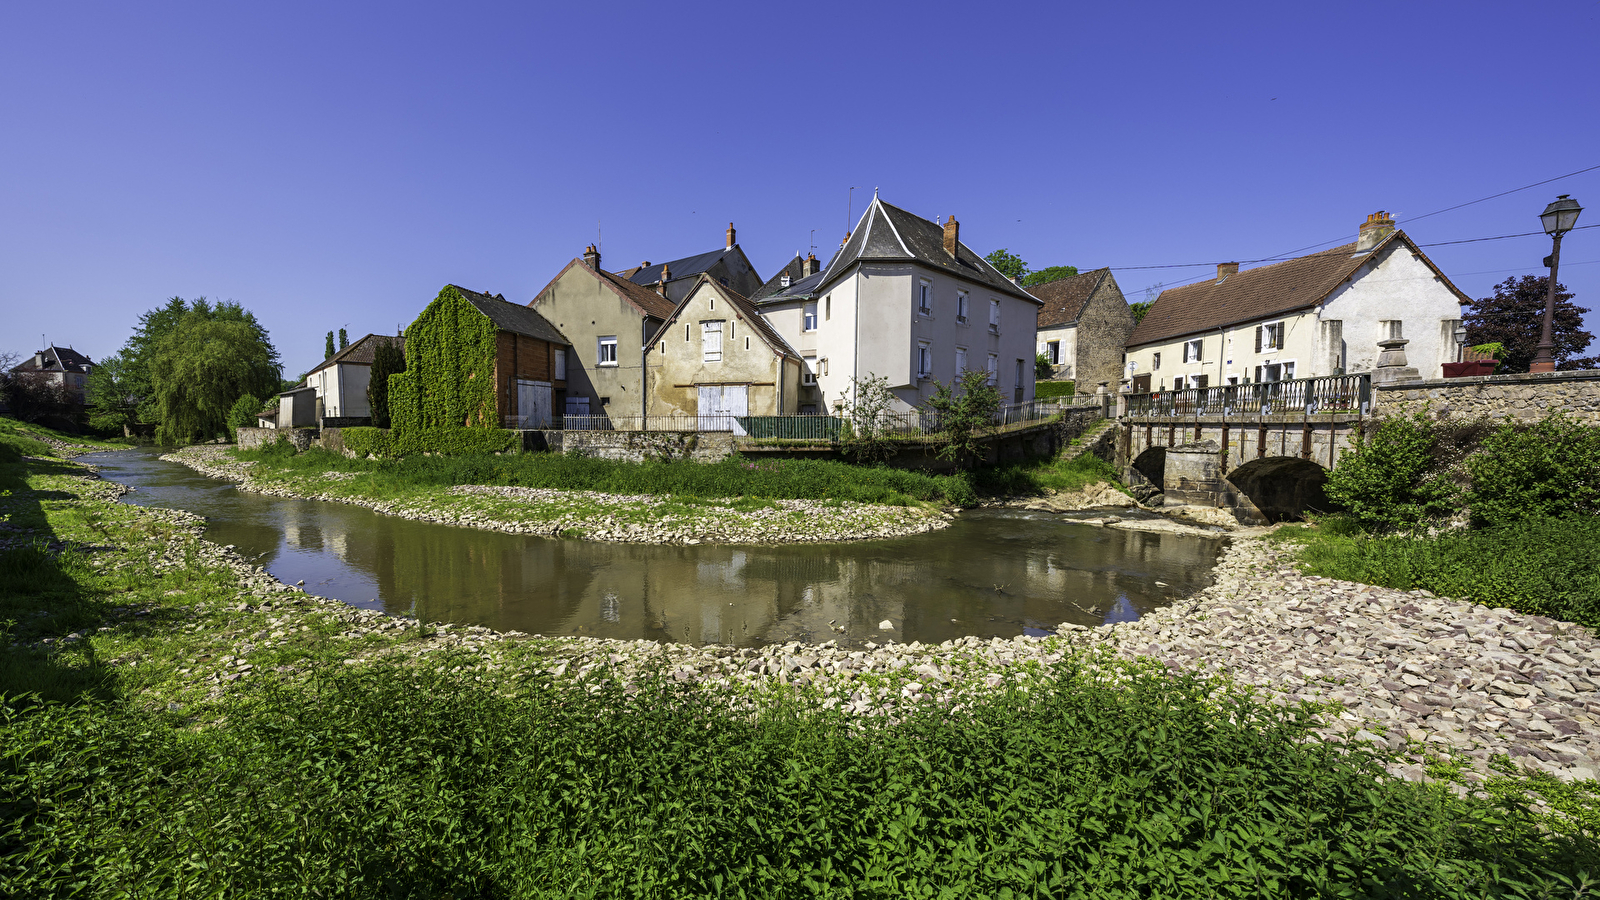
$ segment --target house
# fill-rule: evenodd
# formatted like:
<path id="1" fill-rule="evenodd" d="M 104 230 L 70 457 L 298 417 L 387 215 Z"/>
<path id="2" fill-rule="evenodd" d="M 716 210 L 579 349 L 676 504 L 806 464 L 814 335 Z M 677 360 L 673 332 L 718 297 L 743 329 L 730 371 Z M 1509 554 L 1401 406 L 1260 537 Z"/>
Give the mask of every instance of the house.
<path id="1" fill-rule="evenodd" d="M 751 301 L 780 334 L 787 335 L 787 343 L 802 355 L 801 383 L 797 397 L 797 412 L 802 415 L 817 415 L 827 411 L 816 379 L 817 365 L 817 296 L 814 289 L 821 283 L 821 266 L 814 253 L 801 258 L 798 254 L 765 284 Z"/>
<path id="2" fill-rule="evenodd" d="M 507 301 L 502 295 L 473 291 L 451 284 L 446 289 L 455 291 L 496 328 L 492 375 L 495 388 L 497 421 L 504 427 L 530 429 L 548 428 L 565 403 L 568 386 L 567 374 L 571 345 L 561 332 L 532 308 Z"/>
<path id="3" fill-rule="evenodd" d="M 803 355 L 823 411 L 849 403 L 853 378 L 884 377 L 902 409 L 922 407 L 940 383 L 949 384 L 964 370 L 984 370 L 1006 403 L 1033 399 L 1035 332 L 1040 301 L 998 272 L 959 240 L 959 225 L 953 217 L 941 225 L 884 202 L 875 197 L 839 252 L 820 274 L 760 300 L 759 308 L 780 334 Z"/>
<path id="4" fill-rule="evenodd" d="M 1443 363 L 1452 361 L 1456 348 L 1453 333 L 1461 317 L 1460 306 L 1469 300 L 1384 212 L 1368 215 L 1354 243 L 1242 272 L 1237 263 L 1218 264 L 1216 278 L 1163 291 L 1128 339 L 1125 374 L 1134 393 L 1215 385 L 1283 380 L 1370 371 L 1375 367 L 1381 339 L 1407 338 L 1407 360 L 1426 378 L 1441 378 Z"/>
<path id="5" fill-rule="evenodd" d="M 377 349 L 382 345 L 391 345 L 403 350 L 404 337 L 367 334 L 325 360 L 306 374 L 304 385 L 312 389 L 320 407 L 319 419 L 337 419 L 342 421 L 329 425 L 370 425 L 372 413 L 368 397 L 371 369 Z"/>
<path id="6" fill-rule="evenodd" d="M 798 405 L 801 374 L 801 356 L 783 339 L 752 302 L 704 274 L 667 319 L 645 355 L 651 383 L 648 395 L 650 416 L 695 417 L 698 431 L 742 430 L 734 417 L 794 415 Z"/>
<path id="7" fill-rule="evenodd" d="M 736 230 L 730 221 L 725 235 L 726 241 L 724 248 L 657 264 L 645 261 L 632 268 L 612 273 L 637 285 L 654 289 L 664 287 L 664 295 L 674 304 L 680 302 L 696 286 L 701 275 L 706 275 L 719 284 L 747 297 L 759 289 L 763 282 L 736 241 Z"/>
<path id="8" fill-rule="evenodd" d="M 88 377 L 94 365 L 90 358 L 70 348 L 62 348 L 52 345 L 17 364 L 9 370 L 13 376 L 26 378 L 42 384 L 59 386 L 79 404 L 88 400 Z"/>
<path id="9" fill-rule="evenodd" d="M 573 351 L 566 364 L 567 390 L 557 410 L 569 416 L 602 416 L 624 425 L 643 414 L 644 387 L 643 350 L 677 305 L 666 296 L 669 283 L 658 283 L 655 290 L 602 270 L 599 250 L 591 245 L 580 258 L 574 259 L 541 290 L 529 305 L 570 341 Z"/>
<path id="10" fill-rule="evenodd" d="M 1092 392 L 1099 382 L 1116 385 L 1122 377 L 1123 351 L 1135 324 L 1132 312 L 1109 268 L 1103 268 L 1025 288 L 1041 302 L 1037 323 L 1037 352 L 1049 358 L 1056 379 L 1076 380 L 1083 392 Z"/>

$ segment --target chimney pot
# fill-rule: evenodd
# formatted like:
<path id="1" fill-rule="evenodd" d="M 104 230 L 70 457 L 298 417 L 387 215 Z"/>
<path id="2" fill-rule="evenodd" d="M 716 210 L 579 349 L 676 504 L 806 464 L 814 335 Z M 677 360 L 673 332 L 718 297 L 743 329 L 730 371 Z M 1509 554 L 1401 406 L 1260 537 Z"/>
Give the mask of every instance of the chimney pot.
<path id="1" fill-rule="evenodd" d="M 817 259 L 814 253 L 808 253 L 808 255 L 802 263 L 802 270 L 803 276 L 809 276 L 817 273 L 819 264 Z"/>
<path id="2" fill-rule="evenodd" d="M 1237 262 L 1228 262 L 1217 264 L 1217 281 L 1219 282 L 1227 277 L 1238 273 L 1240 264 Z"/>
<path id="3" fill-rule="evenodd" d="M 726 234 L 726 248 L 733 248 L 736 244 L 736 230 L 733 223 L 730 221 Z"/>
<path id="4" fill-rule="evenodd" d="M 591 244 L 586 247 L 583 256 L 584 263 L 596 271 L 600 271 L 600 254 L 596 246 Z"/>
<path id="5" fill-rule="evenodd" d="M 663 264 L 661 275 L 656 287 L 658 291 L 663 297 L 667 296 L 667 283 L 670 279 L 669 264 Z"/>
<path id="6" fill-rule="evenodd" d="M 951 215 L 943 227 L 943 247 L 946 252 L 953 257 L 957 257 L 959 244 L 959 224 L 956 217 Z"/>
<path id="7" fill-rule="evenodd" d="M 1394 219 L 1386 211 L 1380 211 L 1369 215 L 1361 225 L 1359 231 L 1356 249 L 1357 253 L 1369 252 L 1391 234 L 1395 229 Z"/>

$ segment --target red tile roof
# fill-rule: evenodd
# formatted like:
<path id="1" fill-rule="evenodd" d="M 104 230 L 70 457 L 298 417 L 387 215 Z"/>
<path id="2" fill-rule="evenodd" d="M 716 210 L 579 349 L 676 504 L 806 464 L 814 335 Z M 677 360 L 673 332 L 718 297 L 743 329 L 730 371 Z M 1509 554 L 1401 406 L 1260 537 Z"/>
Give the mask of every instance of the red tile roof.
<path id="1" fill-rule="evenodd" d="M 1025 288 L 1026 291 L 1044 303 L 1038 313 L 1037 327 L 1043 328 L 1067 325 L 1077 321 L 1093 293 L 1109 272 L 1107 267 Z"/>

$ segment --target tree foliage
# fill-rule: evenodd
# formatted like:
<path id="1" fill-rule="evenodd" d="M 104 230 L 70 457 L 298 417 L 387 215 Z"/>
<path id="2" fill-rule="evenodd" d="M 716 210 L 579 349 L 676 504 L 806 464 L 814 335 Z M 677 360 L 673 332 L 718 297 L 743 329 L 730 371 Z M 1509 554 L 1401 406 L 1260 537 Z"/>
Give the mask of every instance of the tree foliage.
<path id="1" fill-rule="evenodd" d="M 1503 345 L 1500 372 L 1528 373 L 1540 339 L 1549 280 L 1548 275 L 1525 275 L 1520 278 L 1512 277 L 1496 285 L 1492 296 L 1469 301 L 1463 322 L 1467 332 L 1466 340 L 1469 345 L 1496 343 Z M 1579 357 L 1591 343 L 1594 336 L 1583 328 L 1582 315 L 1590 311 L 1574 304 L 1575 295 L 1558 282 L 1556 286 L 1556 302 L 1552 325 L 1556 368 L 1562 370 L 1593 368 L 1600 366 L 1600 357 Z"/>
<path id="2" fill-rule="evenodd" d="M 332 357 L 336 352 L 334 332 L 330 329 L 325 336 L 325 352 L 324 359 Z"/>
<path id="3" fill-rule="evenodd" d="M 1135 324 L 1140 323 L 1154 303 L 1150 300 L 1139 301 L 1128 304 L 1134 320 Z"/>
<path id="4" fill-rule="evenodd" d="M 226 416 L 226 423 L 229 439 L 237 442 L 237 430 L 242 427 L 254 427 L 257 423 L 257 413 L 261 411 L 264 402 L 254 396 L 246 394 L 238 398 L 228 412 Z"/>
<path id="5" fill-rule="evenodd" d="M 89 423 L 95 428 L 103 430 L 120 430 L 139 421 L 139 404 L 146 389 L 134 380 L 135 364 L 127 347 L 117 353 L 103 358 L 91 370 L 88 377 L 88 394 L 92 405 Z"/>
<path id="6" fill-rule="evenodd" d="M 1077 275 L 1079 270 L 1073 266 L 1051 266 L 1035 271 L 1030 269 L 1026 262 L 1005 248 L 999 248 L 983 258 L 998 271 L 1009 278 L 1018 279 L 1023 286 L 1033 286 Z"/>
<path id="7" fill-rule="evenodd" d="M 13 418 L 25 422 L 51 422 L 64 427 L 79 427 L 84 406 L 77 394 L 43 373 L 25 372 L 21 373 L 0 373 L 0 399 L 4 400 Z"/>
<path id="8" fill-rule="evenodd" d="M 208 304 L 202 297 L 178 316 L 176 324 L 157 338 L 151 347 L 148 365 L 150 389 L 158 423 L 157 439 L 164 443 L 184 443 L 210 439 L 226 433 L 226 416 L 242 395 L 264 396 L 275 392 L 281 376 L 277 352 L 254 316 L 235 303 Z"/>
<path id="9" fill-rule="evenodd" d="M 1021 278 L 1021 283 L 1024 287 L 1039 285 L 1075 276 L 1080 273 L 1075 266 L 1051 266 L 1035 271 L 1031 271 Z"/>
<path id="10" fill-rule="evenodd" d="M 1467 461 L 1472 484 L 1468 502 L 1474 524 L 1493 526 L 1510 524 L 1528 519 L 1573 516 L 1600 516 L 1600 428 L 1586 426 L 1559 412 L 1529 427 L 1507 423 L 1484 439 L 1480 451 Z"/>
<path id="11" fill-rule="evenodd" d="M 338 349 L 341 351 L 348 347 L 349 342 L 346 329 L 341 327 L 338 331 Z"/>
<path id="12" fill-rule="evenodd" d="M 889 414 L 896 400 L 888 385 L 887 378 L 870 376 L 852 378 L 844 413 L 846 426 L 841 437 L 841 452 L 848 458 L 858 463 L 875 464 L 887 460 L 894 450 L 886 432 Z"/>
<path id="13" fill-rule="evenodd" d="M 406 368 L 404 353 L 396 343 L 388 340 L 380 340 L 375 349 L 367 395 L 372 413 L 373 425 L 378 428 L 389 428 L 391 423 L 389 396 L 389 376 L 404 372 Z"/>
<path id="14" fill-rule="evenodd" d="M 944 441 L 939 451 L 940 458 L 955 462 L 963 468 L 969 468 L 984 458 L 983 439 L 993 432 L 996 414 L 1001 404 L 1000 394 L 988 381 L 988 372 L 969 370 L 958 375 L 953 384 L 938 384 L 933 395 L 927 402 L 927 408 L 936 414 Z"/>

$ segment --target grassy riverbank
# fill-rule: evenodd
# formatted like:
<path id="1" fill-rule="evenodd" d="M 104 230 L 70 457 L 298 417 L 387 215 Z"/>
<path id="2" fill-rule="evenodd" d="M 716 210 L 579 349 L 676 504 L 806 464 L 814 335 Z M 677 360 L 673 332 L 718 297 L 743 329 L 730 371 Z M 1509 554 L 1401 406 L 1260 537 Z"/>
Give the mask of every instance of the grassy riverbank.
<path id="1" fill-rule="evenodd" d="M 1376 751 L 1315 740 L 1320 709 L 1262 703 L 1209 679 L 1059 646 L 1053 662 L 1004 674 L 998 689 L 961 695 L 955 706 L 909 700 L 894 717 L 847 717 L 798 684 L 754 694 L 677 682 L 677 670 L 620 683 L 606 674 L 615 657 L 598 651 L 574 675 L 548 665 L 554 642 L 491 640 L 480 633 L 370 617 L 274 585 L 199 539 L 192 517 L 112 503 L 115 490 L 67 461 L 0 459 L 6 521 L 23 545 L 0 553 L 0 612 L 8 643 L 0 703 L 0 896 L 195 896 L 673 896 L 1293 896 L 1388 893 L 1415 896 L 1564 896 L 1600 863 L 1595 837 L 1600 820 L 1578 786 L 1507 776 L 1476 797 L 1389 778 Z M 901 696 L 898 681 L 873 673 L 851 683 Z"/>

